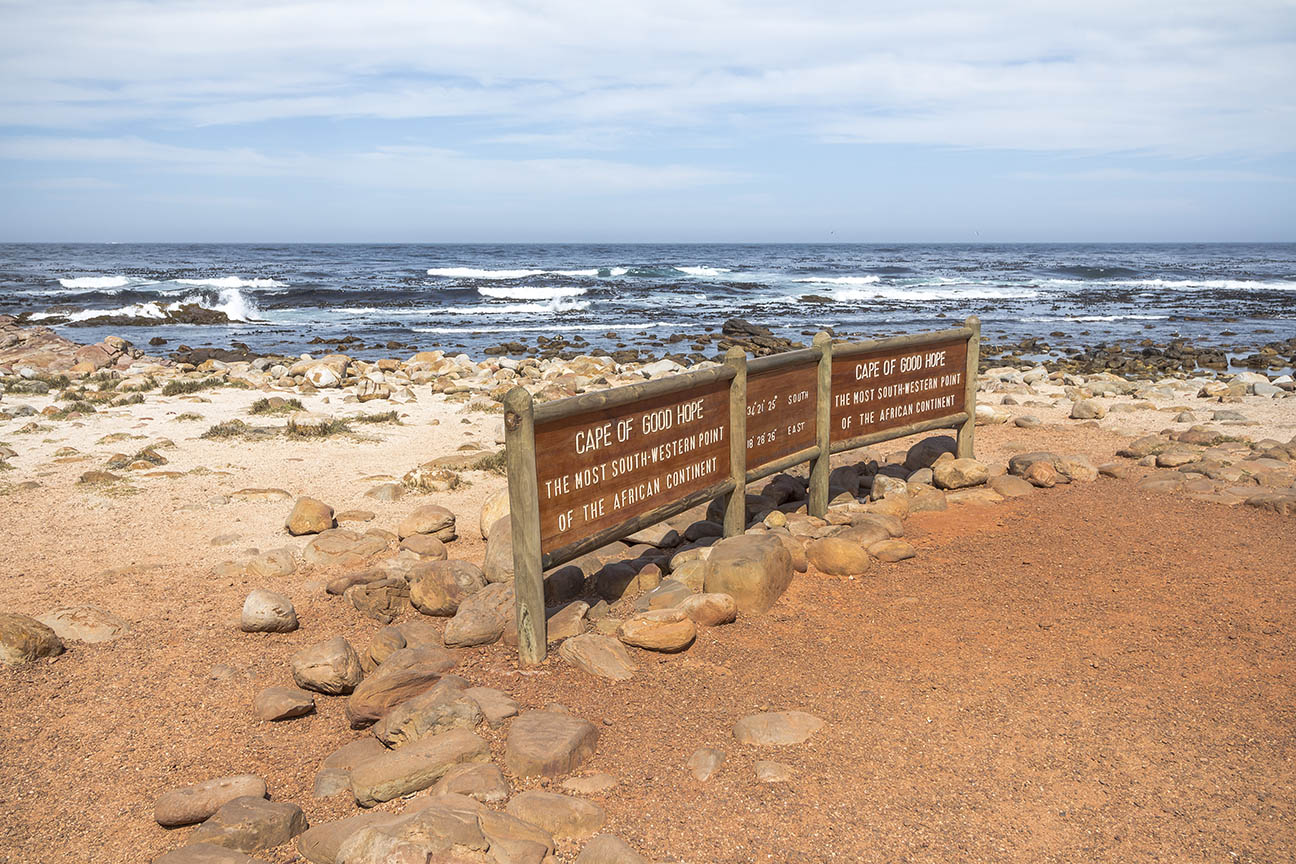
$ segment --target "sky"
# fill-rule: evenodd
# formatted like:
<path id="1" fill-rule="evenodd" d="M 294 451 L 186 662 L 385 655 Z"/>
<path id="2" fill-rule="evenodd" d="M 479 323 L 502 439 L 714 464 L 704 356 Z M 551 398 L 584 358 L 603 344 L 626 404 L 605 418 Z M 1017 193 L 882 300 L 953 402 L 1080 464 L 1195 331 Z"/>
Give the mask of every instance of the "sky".
<path id="1" fill-rule="evenodd" d="M 115 0 L 0 1 L 0 241 L 659 242 L 1296 241 L 1296 1 L 893 2 L 453 0 L 119 2 Z"/>

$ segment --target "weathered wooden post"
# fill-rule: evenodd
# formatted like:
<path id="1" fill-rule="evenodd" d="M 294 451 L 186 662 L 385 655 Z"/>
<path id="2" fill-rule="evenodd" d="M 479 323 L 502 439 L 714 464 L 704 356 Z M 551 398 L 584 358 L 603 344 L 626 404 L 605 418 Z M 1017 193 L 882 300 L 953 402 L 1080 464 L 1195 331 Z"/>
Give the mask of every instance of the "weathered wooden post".
<path id="1" fill-rule="evenodd" d="M 504 400 L 505 414 L 506 456 L 510 510 L 519 661 L 524 665 L 539 664 L 546 658 L 547 642 L 540 540 L 539 500 L 537 483 L 533 404 L 532 396 L 523 387 L 515 387 L 507 393 Z"/>
<path id="2" fill-rule="evenodd" d="M 735 486 L 727 500 L 724 517 L 724 536 L 729 537 L 743 534 L 746 529 L 746 461 L 747 363 L 745 351 L 737 346 L 729 348 L 724 364 L 734 369 L 735 375 L 730 384 L 729 417 L 731 477 Z"/>
<path id="3" fill-rule="evenodd" d="M 816 406 L 816 438 L 819 454 L 812 464 L 810 475 L 808 509 L 810 515 L 822 518 L 827 512 L 830 469 L 832 339 L 828 333 L 821 331 L 814 336 L 813 346 L 821 351 L 817 369 Z"/>
<path id="4" fill-rule="evenodd" d="M 962 458 L 974 458 L 974 431 L 976 416 L 976 400 L 979 363 L 979 347 L 981 324 L 978 317 L 970 316 L 965 321 L 965 326 L 971 329 L 972 333 L 968 340 L 965 377 L 965 409 L 968 416 L 957 432 L 957 457 Z"/>

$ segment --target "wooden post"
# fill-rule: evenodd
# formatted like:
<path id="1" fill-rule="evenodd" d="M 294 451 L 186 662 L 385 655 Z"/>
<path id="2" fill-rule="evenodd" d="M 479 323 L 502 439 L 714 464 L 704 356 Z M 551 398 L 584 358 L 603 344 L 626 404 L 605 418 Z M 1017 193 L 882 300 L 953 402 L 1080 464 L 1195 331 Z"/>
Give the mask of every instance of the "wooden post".
<path id="1" fill-rule="evenodd" d="M 979 347 L 981 324 L 978 317 L 972 316 L 965 319 L 965 325 L 973 331 L 968 340 L 965 377 L 965 409 L 968 416 L 959 429 L 957 436 L 957 458 L 974 458 L 974 430 L 976 418 L 976 401 L 979 364 Z"/>
<path id="2" fill-rule="evenodd" d="M 730 348 L 726 354 L 725 364 L 734 369 L 735 375 L 730 384 L 730 465 L 734 488 L 727 500 L 724 518 L 724 537 L 730 537 L 742 534 L 746 531 L 746 460 L 747 362 L 744 350 L 736 346 Z"/>
<path id="3" fill-rule="evenodd" d="M 830 467 L 832 340 L 828 333 L 822 331 L 814 336 L 813 345 L 821 350 L 817 373 L 816 408 L 816 436 L 819 454 L 812 464 L 810 475 L 808 509 L 809 514 L 821 518 L 827 513 Z"/>
<path id="4" fill-rule="evenodd" d="M 545 659 L 547 647 L 543 581 L 541 563 L 539 507 L 534 430 L 534 407 L 531 395 L 522 387 L 515 387 L 507 393 L 504 400 L 505 414 L 506 456 L 511 523 L 519 662 L 523 665 L 539 664 Z"/>

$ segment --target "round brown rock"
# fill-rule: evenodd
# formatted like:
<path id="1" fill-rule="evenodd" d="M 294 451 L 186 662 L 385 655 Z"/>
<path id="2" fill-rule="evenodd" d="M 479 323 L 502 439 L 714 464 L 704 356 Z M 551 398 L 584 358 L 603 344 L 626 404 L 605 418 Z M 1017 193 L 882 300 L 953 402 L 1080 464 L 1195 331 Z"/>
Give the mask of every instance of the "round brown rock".
<path id="1" fill-rule="evenodd" d="M 679 652 L 689 647 L 696 638 L 696 627 L 691 619 L 679 608 L 666 608 L 639 613 L 626 620 L 619 628 L 618 638 L 626 644 L 644 649 L 667 653 Z"/>
<path id="2" fill-rule="evenodd" d="M 432 535 L 444 542 L 450 542 L 456 539 L 456 517 L 449 509 L 438 505 L 425 505 L 417 508 L 400 522 L 397 531 L 399 538 L 405 539 L 414 535 Z"/>
<path id="3" fill-rule="evenodd" d="M 63 643 L 51 628 L 31 617 L 15 613 L 0 613 L 0 664 L 15 665 L 28 662 L 43 657 L 55 656 L 62 653 L 64 649 Z"/>
<path id="4" fill-rule="evenodd" d="M 746 615 L 758 615 L 768 610 L 786 590 L 793 577 L 792 559 L 784 545 L 778 538 L 767 534 L 743 535 L 722 540 L 714 544 L 707 558 L 708 566 L 704 588 L 709 593 L 725 593 L 733 597 L 740 612 Z"/>
<path id="5" fill-rule="evenodd" d="M 829 536 L 812 541 L 806 549 L 811 564 L 822 573 L 839 576 L 859 575 L 867 572 L 871 569 L 873 560 L 866 547 L 856 541 L 840 536 Z"/>
<path id="6" fill-rule="evenodd" d="M 342 695 L 351 693 L 360 682 L 363 676 L 360 659 L 352 647 L 343 636 L 338 636 L 311 646 L 295 654 L 291 660 L 292 675 L 296 684 L 300 687 L 327 695 Z"/>
<path id="7" fill-rule="evenodd" d="M 677 608 L 689 617 L 697 626 L 716 626 L 732 623 L 737 618 L 737 606 L 731 595 L 715 593 L 703 593 L 690 596 L 680 603 Z"/>
<path id="8" fill-rule="evenodd" d="M 320 533 L 335 526 L 333 509 L 325 503 L 311 497 L 301 497 L 296 502 L 286 521 L 286 527 L 289 533 L 295 536 Z"/>
<path id="9" fill-rule="evenodd" d="M 424 614 L 436 616 L 453 616 L 462 602 L 485 587 L 486 582 L 482 569 L 467 561 L 448 560 L 417 564 L 409 573 L 410 599 L 415 608 Z"/>
<path id="10" fill-rule="evenodd" d="M 555 839 L 569 839 L 578 840 L 593 836 L 607 820 L 603 808 L 593 802 L 561 794 L 537 790 L 529 790 L 514 797 L 507 805 L 505 812 L 548 831 Z"/>
<path id="11" fill-rule="evenodd" d="M 298 620 L 293 605 L 287 597 L 276 592 L 259 589 L 251 592 L 246 598 L 241 617 L 241 629 L 245 632 L 290 632 L 298 628 Z"/>

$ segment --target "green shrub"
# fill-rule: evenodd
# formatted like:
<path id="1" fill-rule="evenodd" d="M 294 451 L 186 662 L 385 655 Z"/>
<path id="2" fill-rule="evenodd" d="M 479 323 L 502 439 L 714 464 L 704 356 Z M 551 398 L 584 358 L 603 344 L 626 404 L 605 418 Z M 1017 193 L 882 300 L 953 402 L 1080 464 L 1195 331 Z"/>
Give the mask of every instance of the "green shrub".
<path id="1" fill-rule="evenodd" d="M 272 403 L 270 398 L 261 398 L 252 403 L 248 412 L 253 415 L 270 415 L 285 414 L 305 410 L 303 405 L 298 399 L 294 398 L 283 400 L 282 404 L 276 405 Z"/>

